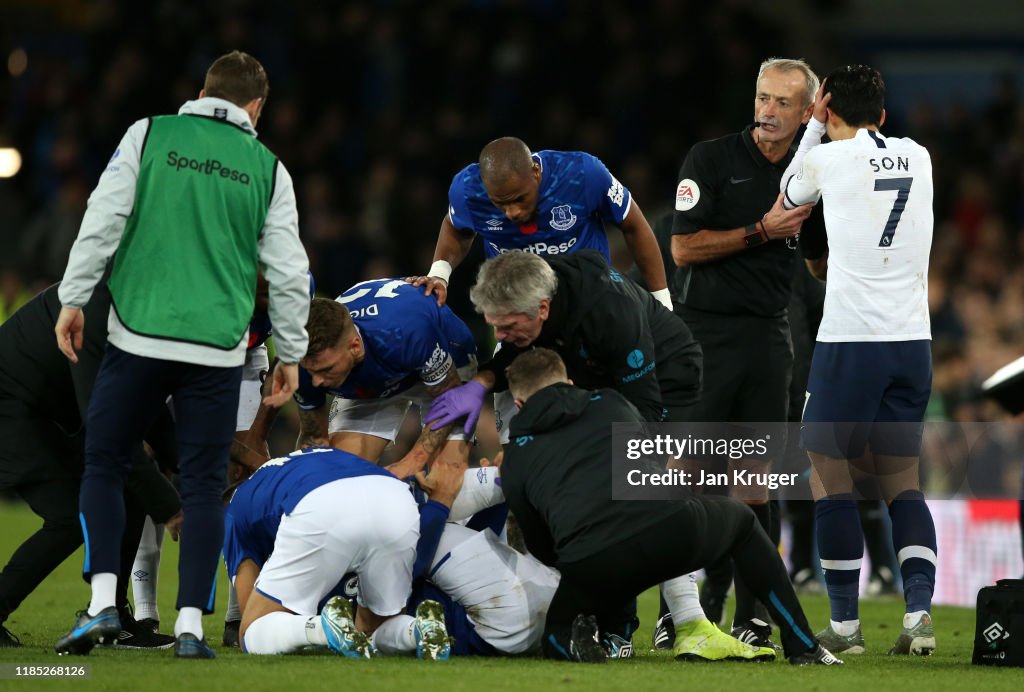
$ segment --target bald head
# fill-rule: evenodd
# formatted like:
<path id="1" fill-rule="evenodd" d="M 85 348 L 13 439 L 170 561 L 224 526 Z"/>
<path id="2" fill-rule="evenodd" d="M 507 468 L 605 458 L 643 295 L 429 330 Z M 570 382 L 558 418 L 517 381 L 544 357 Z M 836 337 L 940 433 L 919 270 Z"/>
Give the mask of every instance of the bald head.
<path id="1" fill-rule="evenodd" d="M 522 140 L 512 137 L 503 137 L 494 140 L 487 144 L 481 151 L 479 161 L 481 177 L 485 185 L 500 184 L 510 179 L 526 176 L 533 171 L 533 162 L 530 149 Z"/>
<path id="2" fill-rule="evenodd" d="M 511 221 L 520 225 L 529 223 L 536 215 L 542 173 L 540 165 L 534 162 L 530 150 L 522 140 L 511 137 L 495 139 L 482 149 L 479 161 L 479 170 L 481 181 L 492 204 Z"/>

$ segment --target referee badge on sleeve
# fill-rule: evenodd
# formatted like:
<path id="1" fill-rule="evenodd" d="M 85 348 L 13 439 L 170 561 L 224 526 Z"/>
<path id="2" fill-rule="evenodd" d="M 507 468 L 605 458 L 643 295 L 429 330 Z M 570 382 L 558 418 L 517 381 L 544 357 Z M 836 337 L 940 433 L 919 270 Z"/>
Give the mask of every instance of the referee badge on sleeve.
<path id="1" fill-rule="evenodd" d="M 677 187 L 675 199 L 675 209 L 678 211 L 687 211 L 695 207 L 699 200 L 700 196 L 700 190 L 696 182 L 688 178 L 680 181 Z"/>

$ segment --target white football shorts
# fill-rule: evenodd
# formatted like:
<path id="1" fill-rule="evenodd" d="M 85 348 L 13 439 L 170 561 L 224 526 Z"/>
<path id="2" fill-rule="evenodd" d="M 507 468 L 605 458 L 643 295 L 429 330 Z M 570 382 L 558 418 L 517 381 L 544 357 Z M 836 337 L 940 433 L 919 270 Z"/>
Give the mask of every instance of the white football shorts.
<path id="1" fill-rule="evenodd" d="M 359 400 L 335 397 L 330 410 L 328 428 L 329 433 L 350 432 L 365 434 L 389 440 L 394 443 L 410 406 L 416 405 L 419 411 L 421 427 L 433 400 L 424 384 L 419 383 L 408 389 L 391 397 Z M 466 381 L 476 374 L 476 360 L 457 370 L 461 378 Z M 452 440 L 465 440 L 462 426 L 457 424 L 447 439 Z"/>
<path id="2" fill-rule="evenodd" d="M 348 572 L 356 572 L 359 580 L 358 603 L 380 616 L 389 616 L 402 612 L 410 595 L 412 574 L 419 534 L 419 512 L 406 485 L 394 478 L 372 475 L 333 481 L 313 490 L 300 500 L 291 514 L 282 517 L 272 553 L 256 581 L 256 589 L 294 613 L 305 615 L 316 615 L 319 603 Z"/>
<path id="3" fill-rule="evenodd" d="M 236 431 L 248 431 L 251 427 L 262 399 L 261 389 L 264 381 L 269 372 L 269 362 L 267 349 L 265 344 L 247 351 L 243 371 L 236 422 Z"/>

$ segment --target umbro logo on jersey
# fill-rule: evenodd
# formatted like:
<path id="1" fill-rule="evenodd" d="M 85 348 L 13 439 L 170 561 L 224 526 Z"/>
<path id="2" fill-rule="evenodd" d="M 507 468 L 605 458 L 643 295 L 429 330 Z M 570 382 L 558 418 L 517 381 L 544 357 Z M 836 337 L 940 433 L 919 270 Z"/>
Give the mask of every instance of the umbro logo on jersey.
<path id="1" fill-rule="evenodd" d="M 733 184 L 737 184 L 747 182 L 753 179 L 752 177 L 745 178 L 739 179 L 734 177 L 730 177 L 730 183 Z"/>
<path id="2" fill-rule="evenodd" d="M 499 219 L 491 219 L 485 222 L 487 226 L 494 230 L 500 230 L 503 225 L 503 221 Z"/>

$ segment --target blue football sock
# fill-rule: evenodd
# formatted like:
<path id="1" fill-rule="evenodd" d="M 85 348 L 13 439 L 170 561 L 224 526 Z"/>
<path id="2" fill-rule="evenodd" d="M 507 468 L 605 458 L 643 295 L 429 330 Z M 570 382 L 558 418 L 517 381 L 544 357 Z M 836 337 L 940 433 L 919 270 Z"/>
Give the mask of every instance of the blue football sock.
<path id="1" fill-rule="evenodd" d="M 845 493 L 825 497 L 815 503 L 815 529 L 819 556 L 825 579 L 831 607 L 831 618 L 835 623 L 859 619 L 858 605 L 860 570 L 863 557 L 863 539 L 856 502 L 851 494 Z"/>
<path id="2" fill-rule="evenodd" d="M 929 509 L 921 492 L 908 490 L 895 497 L 889 508 L 892 525 L 893 542 L 903 580 L 907 612 L 930 611 L 935 582 L 937 551 L 934 523 Z"/>

